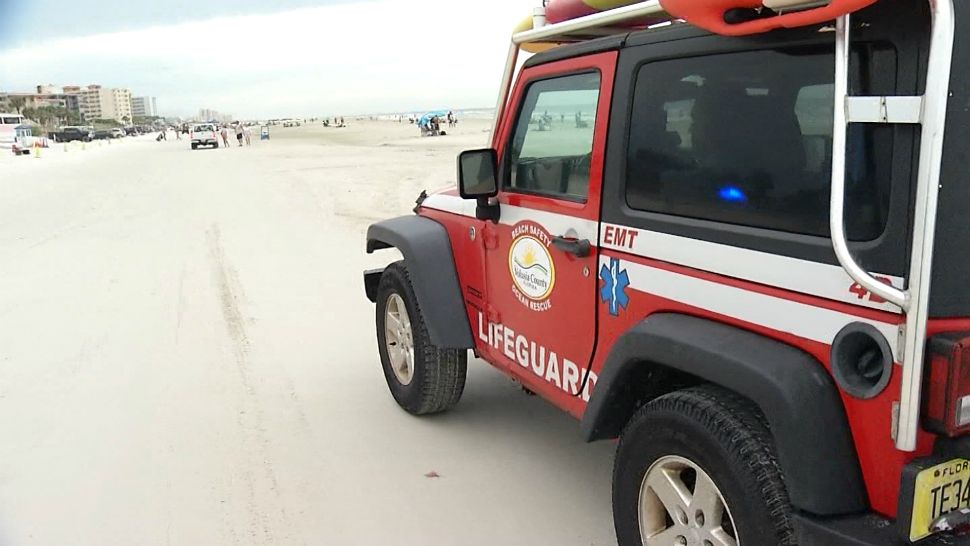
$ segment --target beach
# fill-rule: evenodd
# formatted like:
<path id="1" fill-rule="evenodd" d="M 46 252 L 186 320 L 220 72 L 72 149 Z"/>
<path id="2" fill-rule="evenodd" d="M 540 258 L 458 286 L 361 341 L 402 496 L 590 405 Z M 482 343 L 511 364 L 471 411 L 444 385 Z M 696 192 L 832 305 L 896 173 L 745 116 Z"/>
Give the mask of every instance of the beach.
<path id="1" fill-rule="evenodd" d="M 465 396 L 451 413 L 415 419 L 395 405 L 385 384 L 376 347 L 374 305 L 365 298 L 361 271 L 397 260 L 393 250 L 366 255 L 364 236 L 369 223 L 410 213 L 420 192 L 454 185 L 457 152 L 488 145 L 489 121 L 464 118 L 447 136 L 421 138 L 413 124 L 347 118 L 348 128 L 326 128 L 317 123 L 292 128 L 270 127 L 271 139 L 262 142 L 253 126 L 253 146 L 192 150 L 186 137 L 156 143 L 152 134 L 105 143 L 58 145 L 34 157 L 0 157 L 0 392 L 0 545 L 483 545 L 614 545 L 610 486 L 614 443 L 584 444 L 577 421 L 521 388 L 484 362 L 470 357 Z"/>

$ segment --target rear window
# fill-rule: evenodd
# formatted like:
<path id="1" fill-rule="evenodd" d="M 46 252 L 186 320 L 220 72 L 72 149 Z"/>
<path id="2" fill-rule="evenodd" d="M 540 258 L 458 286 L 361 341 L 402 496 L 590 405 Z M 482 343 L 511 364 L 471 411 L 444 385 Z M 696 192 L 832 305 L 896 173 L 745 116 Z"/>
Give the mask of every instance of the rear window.
<path id="1" fill-rule="evenodd" d="M 214 131 L 214 129 L 212 125 L 198 125 L 193 128 L 193 131 L 197 132 L 210 131 Z"/>
<path id="2" fill-rule="evenodd" d="M 634 209 L 809 235 L 829 236 L 828 217 L 831 177 L 834 91 L 832 50 L 814 48 L 806 51 L 769 50 L 660 61 L 641 66 L 637 78 L 627 154 L 626 201 Z M 846 227 L 852 240 L 871 240 L 882 234 L 887 222 L 890 193 L 889 168 L 893 135 L 891 127 L 878 125 L 850 125 L 848 140 L 846 184 Z M 860 71 L 854 77 L 854 94 L 866 93 L 863 75 L 878 70 L 895 74 L 895 53 L 888 50 L 862 59 L 857 51 L 852 63 Z"/>

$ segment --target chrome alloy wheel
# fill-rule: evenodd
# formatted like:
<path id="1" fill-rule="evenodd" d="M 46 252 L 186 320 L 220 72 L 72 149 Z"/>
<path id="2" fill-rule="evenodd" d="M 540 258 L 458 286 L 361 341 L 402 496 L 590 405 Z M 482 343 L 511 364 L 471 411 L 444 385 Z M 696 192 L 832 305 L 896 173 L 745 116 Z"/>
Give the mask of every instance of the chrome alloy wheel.
<path id="1" fill-rule="evenodd" d="M 412 381 L 414 374 L 414 346 L 411 322 L 404 302 L 401 296 L 395 292 L 388 297 L 385 315 L 385 346 L 392 370 L 400 384 L 407 385 Z"/>
<path id="2" fill-rule="evenodd" d="M 640 488 L 639 505 L 639 520 L 643 546 L 739 546 L 735 524 L 721 492 L 705 471 L 692 461 L 683 457 L 670 455 L 660 458 L 647 470 Z"/>

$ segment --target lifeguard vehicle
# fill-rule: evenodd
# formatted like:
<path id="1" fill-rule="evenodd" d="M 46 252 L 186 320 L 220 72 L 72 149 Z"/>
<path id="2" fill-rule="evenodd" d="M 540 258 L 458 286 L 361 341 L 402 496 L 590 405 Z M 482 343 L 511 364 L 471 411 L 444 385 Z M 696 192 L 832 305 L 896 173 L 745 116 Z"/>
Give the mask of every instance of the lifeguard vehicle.
<path id="1" fill-rule="evenodd" d="M 0 148 L 8 149 L 16 155 L 27 154 L 33 143 L 31 136 L 32 134 L 30 126 L 25 123 L 26 119 L 24 116 L 14 113 L 0 113 Z"/>
<path id="2" fill-rule="evenodd" d="M 377 223 L 367 230 L 367 252 L 395 246 L 405 259 L 363 276 L 367 295 L 375 303 L 379 355 L 391 394 L 406 411 L 419 415 L 447 410 L 462 396 L 468 350 L 579 420 L 587 440 L 619 439 L 613 475 L 613 518 L 619 545 L 700 546 L 970 544 L 960 533 L 970 524 L 970 181 L 970 3 L 962 0 L 663 0 L 657 1 L 551 0 L 512 36 L 490 148 L 460 154 L 457 187 L 420 197 L 414 214 Z M 515 74 L 520 50 L 539 51 Z"/>

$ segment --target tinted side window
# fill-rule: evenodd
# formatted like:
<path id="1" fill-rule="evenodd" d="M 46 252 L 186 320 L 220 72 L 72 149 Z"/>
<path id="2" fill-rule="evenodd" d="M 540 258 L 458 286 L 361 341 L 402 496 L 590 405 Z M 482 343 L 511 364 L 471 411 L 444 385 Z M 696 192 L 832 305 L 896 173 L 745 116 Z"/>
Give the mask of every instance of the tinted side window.
<path id="1" fill-rule="evenodd" d="M 626 198 L 630 208 L 802 234 L 828 236 L 834 93 L 832 51 L 814 49 L 807 51 L 757 51 L 660 61 L 642 65 L 637 76 L 627 153 Z M 854 125 L 850 126 L 847 162 L 847 230 L 853 240 L 869 240 L 878 237 L 885 228 L 889 208 L 890 178 L 879 164 L 889 165 L 893 135 L 890 127 Z M 857 54 L 852 63 L 863 73 L 868 65 Z M 857 73 L 854 93 L 864 92 L 860 77 Z"/>
<path id="2" fill-rule="evenodd" d="M 510 148 L 507 190 L 584 200 L 588 195 L 590 160 L 592 151 L 596 111 L 599 97 L 600 77 L 599 73 L 586 73 L 538 81 L 530 85 L 520 112 Z"/>

